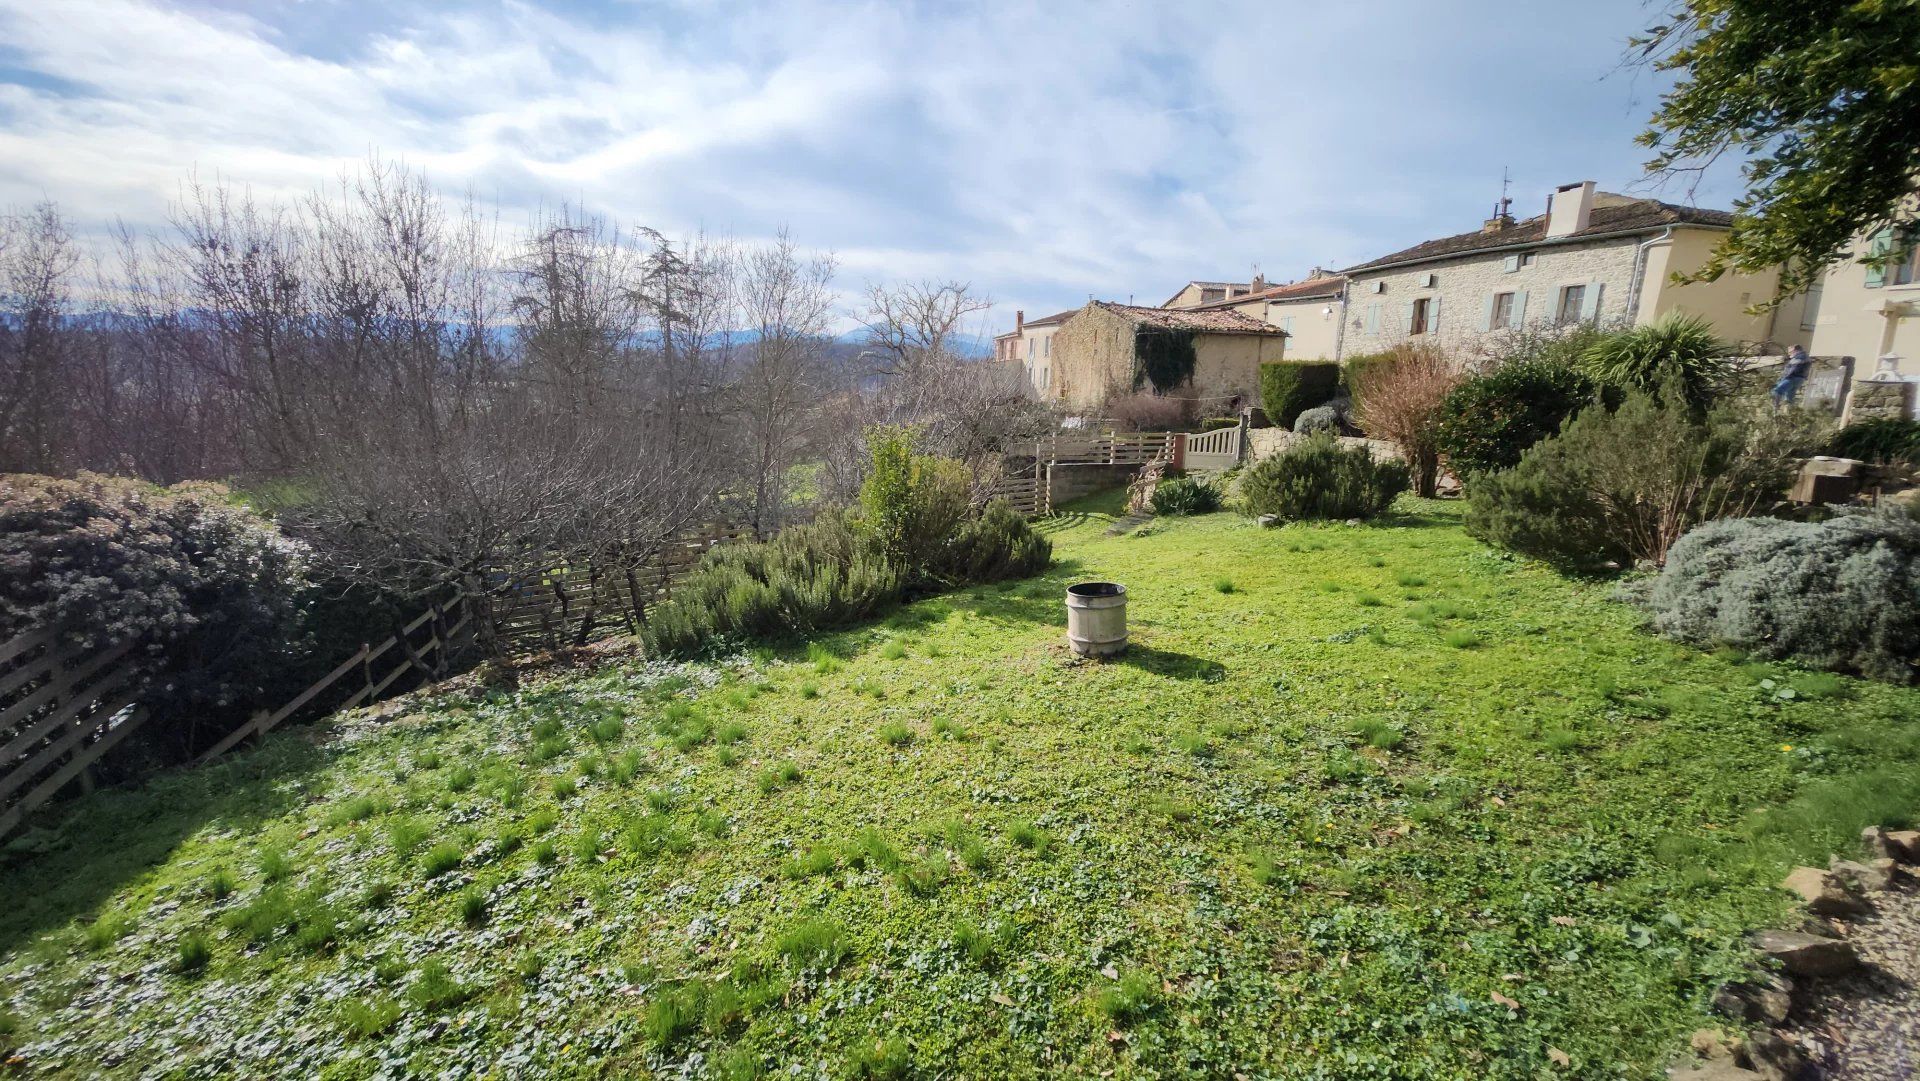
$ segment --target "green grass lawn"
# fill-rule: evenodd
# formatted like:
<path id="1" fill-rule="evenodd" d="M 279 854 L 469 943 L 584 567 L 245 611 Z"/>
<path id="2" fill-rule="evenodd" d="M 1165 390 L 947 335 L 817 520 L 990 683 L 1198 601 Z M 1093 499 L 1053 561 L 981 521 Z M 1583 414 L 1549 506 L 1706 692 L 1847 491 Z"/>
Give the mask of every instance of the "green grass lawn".
<path id="1" fill-rule="evenodd" d="M 1848 849 L 1860 825 L 1920 810 L 1920 692 L 1708 655 L 1646 636 L 1607 584 L 1572 581 L 1491 551 L 1462 534 L 1454 505 L 1412 502 L 1383 523 L 1262 529 L 1232 514 L 1153 523 L 1135 536 L 1110 537 L 1100 502 L 1052 522 L 1058 565 L 1042 578 L 930 598 L 875 626 L 715 666 L 621 664 L 495 695 L 445 695 L 392 722 L 351 719 L 274 736 L 263 749 L 130 792 L 99 792 L 0 870 L 0 1042 L 32 1076 L 780 1076 L 1441 1078 L 1653 1077 L 1699 1025 L 1715 980 L 1745 964 L 1744 932 L 1787 918 L 1787 896 L 1770 886 L 1792 857 Z M 1062 645 L 1064 584 L 1096 576 L 1128 585 L 1134 647 L 1111 663 L 1076 663 Z"/>

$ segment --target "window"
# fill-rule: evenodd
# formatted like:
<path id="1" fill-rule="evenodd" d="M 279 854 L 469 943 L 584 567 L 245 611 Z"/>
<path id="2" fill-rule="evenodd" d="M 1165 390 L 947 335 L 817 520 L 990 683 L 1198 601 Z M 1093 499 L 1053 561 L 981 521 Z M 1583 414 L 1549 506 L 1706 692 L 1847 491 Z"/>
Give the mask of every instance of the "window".
<path id="1" fill-rule="evenodd" d="M 1514 292 L 1503 292 L 1495 295 L 1490 319 L 1490 329 L 1506 329 L 1513 327 L 1513 312 L 1515 296 Z"/>
<path id="2" fill-rule="evenodd" d="M 1203 303 L 1218 301 L 1225 298 L 1224 290 L 1220 289 L 1203 289 L 1201 298 Z"/>
<path id="3" fill-rule="evenodd" d="M 1881 265 L 1866 267 L 1864 285 L 1868 288 L 1877 288 L 1887 285 L 1912 285 L 1920 278 L 1920 267 L 1915 266 L 1920 257 L 1920 232 L 1910 228 L 1898 231 L 1888 228 L 1877 233 L 1869 240 L 1868 255 L 1875 258 L 1885 258 L 1891 253 L 1893 259 Z"/>
<path id="4" fill-rule="evenodd" d="M 1027 352 L 1027 360 L 1033 360 L 1035 353 L 1035 339 L 1030 338 L 1026 340 Z"/>
<path id="5" fill-rule="evenodd" d="M 1816 278 L 1806 292 L 1799 326 L 1803 330 L 1813 330 L 1818 322 L 1819 310 L 1823 296 L 1823 279 Z"/>
<path id="6" fill-rule="evenodd" d="M 1412 302 L 1408 333 L 1412 335 L 1420 335 L 1427 332 L 1429 319 L 1429 300 L 1425 298 L 1420 298 Z"/>
<path id="7" fill-rule="evenodd" d="M 1577 323 L 1582 320 L 1587 287 L 1583 285 L 1565 286 L 1561 292 L 1559 305 L 1556 314 L 1556 322 L 1563 324 Z"/>
<path id="8" fill-rule="evenodd" d="M 1287 335 L 1293 335 L 1294 321 L 1295 317 L 1291 316 L 1284 316 L 1280 322 L 1280 327 Z"/>
<path id="9" fill-rule="evenodd" d="M 1536 261 L 1536 253 L 1526 253 L 1520 256 L 1520 266 L 1524 268 L 1533 266 Z"/>
<path id="10" fill-rule="evenodd" d="M 1043 340 L 1042 355 L 1050 358 L 1051 340 L 1051 335 L 1049 335 Z"/>

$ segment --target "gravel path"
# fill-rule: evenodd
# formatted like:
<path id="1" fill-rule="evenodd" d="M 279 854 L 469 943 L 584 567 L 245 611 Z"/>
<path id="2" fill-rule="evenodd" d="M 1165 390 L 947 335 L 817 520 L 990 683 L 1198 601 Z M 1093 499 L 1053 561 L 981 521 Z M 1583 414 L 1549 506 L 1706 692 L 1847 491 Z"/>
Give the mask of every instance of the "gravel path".
<path id="1" fill-rule="evenodd" d="M 1818 1067 L 1817 1077 L 1834 1081 L 1909 1081 L 1920 1077 L 1920 887 L 1909 877 L 1891 890 L 1871 895 L 1877 914 L 1846 923 L 1846 935 L 1867 965 L 1858 975 L 1809 983 L 1789 1024 L 1780 1031 L 1807 1051 Z"/>

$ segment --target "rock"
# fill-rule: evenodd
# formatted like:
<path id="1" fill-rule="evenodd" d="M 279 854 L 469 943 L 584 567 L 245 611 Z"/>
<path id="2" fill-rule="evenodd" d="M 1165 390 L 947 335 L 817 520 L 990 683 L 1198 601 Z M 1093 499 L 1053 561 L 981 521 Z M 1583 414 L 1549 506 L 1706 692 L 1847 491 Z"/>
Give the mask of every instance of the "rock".
<path id="1" fill-rule="evenodd" d="M 1871 906 L 1847 889 L 1833 874 L 1819 868 L 1803 866 L 1796 868 L 1780 883 L 1781 887 L 1800 896 L 1810 911 L 1819 916 L 1839 916 L 1863 914 L 1871 911 Z"/>
<path id="2" fill-rule="evenodd" d="M 1890 850 L 1887 855 L 1904 864 L 1920 864 L 1920 830 L 1889 831 L 1885 836 Z"/>
<path id="3" fill-rule="evenodd" d="M 1811 1064 L 1808 1055 L 1798 1046 L 1772 1031 L 1760 1031 L 1738 1042 L 1734 1051 L 1734 1063 L 1751 1071 L 1767 1081 L 1797 1081 L 1807 1073 Z"/>
<path id="4" fill-rule="evenodd" d="M 1864 828 L 1861 832 L 1861 840 L 1873 857 L 1880 858 L 1894 858 L 1896 854 L 1888 838 L 1888 831 L 1876 824 Z"/>
<path id="5" fill-rule="evenodd" d="M 1863 892 L 1878 892 L 1887 890 L 1892 886 L 1897 867 L 1891 859 L 1876 859 L 1869 865 L 1841 859 L 1836 856 L 1830 860 L 1829 869 L 1832 875 L 1846 885 Z"/>
<path id="6" fill-rule="evenodd" d="M 1278 515 L 1266 514 L 1258 516 L 1257 520 L 1260 526 L 1270 528 L 1276 527 L 1285 524 Z"/>
<path id="7" fill-rule="evenodd" d="M 1852 944 L 1842 940 L 1791 931 L 1776 930 L 1761 932 L 1753 938 L 1756 947 L 1794 974 L 1810 976 L 1837 976 L 1853 971 L 1860 966 L 1860 960 Z"/>
<path id="8" fill-rule="evenodd" d="M 1716 1011 L 1730 1018 L 1757 1024 L 1778 1025 L 1784 1022 L 1791 1012 L 1793 984 L 1790 979 L 1776 974 L 1769 973 L 1723 984 L 1713 993 L 1712 1006 Z"/>
<path id="9" fill-rule="evenodd" d="M 1363 520 L 1359 518 L 1350 518 L 1344 521 L 1347 526 L 1361 526 L 1365 524 Z"/>
<path id="10" fill-rule="evenodd" d="M 1730 1058 L 1738 1041 L 1720 1029 L 1698 1029 L 1690 1037 L 1690 1046 L 1695 1055 L 1707 1059 Z"/>

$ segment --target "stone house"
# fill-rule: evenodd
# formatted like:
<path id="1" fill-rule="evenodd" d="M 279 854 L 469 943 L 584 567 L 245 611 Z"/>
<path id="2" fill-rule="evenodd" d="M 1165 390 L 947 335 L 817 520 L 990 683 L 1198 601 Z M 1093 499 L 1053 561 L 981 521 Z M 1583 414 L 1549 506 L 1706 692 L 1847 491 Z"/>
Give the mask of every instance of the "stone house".
<path id="1" fill-rule="evenodd" d="M 1232 310 L 1174 310 L 1095 301 L 1073 313 L 1049 333 L 1051 342 L 1042 397 L 1075 411 L 1097 412 L 1110 398 L 1133 393 L 1138 387 L 1188 402 L 1193 413 L 1228 413 L 1259 402 L 1259 365 L 1283 359 L 1288 336 L 1280 327 Z M 1176 385 L 1155 387 L 1147 377 L 1149 353 L 1168 340 L 1192 344 L 1192 369 Z"/>
<path id="2" fill-rule="evenodd" d="M 1562 186 L 1552 194 L 1547 213 L 1520 222 L 1499 213 L 1476 231 L 1435 239 L 1352 267 L 1339 357 L 1378 352 L 1408 339 L 1427 339 L 1466 349 L 1488 333 L 1528 325 L 1557 325 L 1586 321 L 1637 326 L 1677 310 L 1705 316 L 1723 339 L 1749 350 L 1804 342 L 1797 303 L 1757 316 L 1744 309 L 1773 295 L 1778 274 L 1725 275 L 1716 281 L 1674 285 L 1669 275 L 1697 268 L 1731 225 L 1731 213 L 1597 192 L 1592 181 Z"/>
<path id="3" fill-rule="evenodd" d="M 1072 309 L 1031 321 L 1025 319 L 1024 311 L 1016 311 L 1016 325 L 1013 331 L 994 337 L 993 361 L 1017 372 L 1029 395 L 1044 398 L 1051 378 L 1052 336 L 1067 319 L 1081 309 Z"/>
<path id="4" fill-rule="evenodd" d="M 1299 361 L 1334 360 L 1338 355 L 1341 325 L 1346 296 L 1347 280 L 1345 276 L 1317 269 L 1303 281 L 1263 287 L 1240 297 L 1195 306 L 1189 310 L 1232 310 L 1278 327 L 1288 335 L 1286 346 L 1288 358 Z"/>
<path id="5" fill-rule="evenodd" d="M 1163 304 L 1162 308 L 1184 308 L 1242 297 L 1263 288 L 1265 283 L 1258 279 L 1249 283 L 1205 281 L 1192 281 L 1187 283 Z"/>

